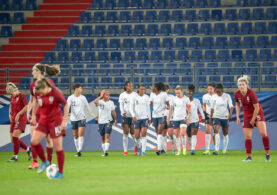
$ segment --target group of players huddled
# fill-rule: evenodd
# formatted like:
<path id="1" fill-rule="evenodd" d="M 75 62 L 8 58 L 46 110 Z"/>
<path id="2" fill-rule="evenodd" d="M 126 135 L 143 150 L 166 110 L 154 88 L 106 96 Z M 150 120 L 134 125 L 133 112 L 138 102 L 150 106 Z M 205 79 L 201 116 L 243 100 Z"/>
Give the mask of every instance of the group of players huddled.
<path id="1" fill-rule="evenodd" d="M 133 92 L 133 82 L 127 81 L 124 86 L 124 92 L 119 95 L 120 112 L 122 117 L 123 141 L 124 156 L 128 156 L 128 140 L 129 132 L 134 142 L 134 154 L 140 156 L 146 156 L 147 137 L 147 129 L 152 124 L 156 130 L 157 138 L 157 155 L 167 155 L 167 135 L 171 141 L 172 153 L 178 156 L 187 154 L 187 136 L 190 149 L 190 155 L 196 155 L 197 135 L 200 121 L 205 123 L 206 132 L 205 137 L 205 148 L 204 155 L 210 155 L 211 134 L 213 129 L 214 150 L 213 155 L 219 155 L 220 136 L 219 132 L 222 128 L 223 136 L 223 155 L 227 154 L 229 123 L 234 109 L 231 96 L 224 92 L 223 85 L 210 83 L 207 88 L 208 93 L 203 96 L 203 106 L 195 96 L 195 85 L 188 85 L 185 96 L 183 87 L 178 85 L 175 89 L 175 95 L 169 94 L 170 85 L 162 83 L 156 83 L 152 86 L 150 97 L 146 94 L 146 85 L 139 85 L 137 92 Z M 14 145 L 14 155 L 8 162 L 17 161 L 20 147 L 26 149 L 29 159 L 34 158 L 28 169 L 37 169 L 37 173 L 42 173 L 52 162 L 53 145 L 55 148 L 59 170 L 53 179 L 63 179 L 64 153 L 62 145 L 70 109 L 70 118 L 77 152 L 76 156 L 80 157 L 84 141 L 84 135 L 87 117 L 85 111 L 92 112 L 91 108 L 82 92 L 82 84 L 74 84 L 74 93 L 66 100 L 52 80 L 43 75 L 53 76 L 58 75 L 60 71 L 59 66 L 52 66 L 37 63 L 33 68 L 32 74 L 35 80 L 31 83 L 30 90 L 31 94 L 29 104 L 25 95 L 19 91 L 14 83 L 7 83 L 6 91 L 12 97 L 9 112 L 9 117 L 11 124 L 10 130 L 11 140 Z M 249 88 L 249 81 L 247 76 L 243 76 L 238 79 L 238 89 L 235 93 L 237 125 L 241 125 L 240 114 L 242 105 L 243 109 L 243 133 L 245 138 L 246 158 L 243 162 L 251 162 L 252 140 L 253 127 L 257 127 L 262 137 L 266 155 L 266 162 L 270 162 L 270 147 L 263 110 L 258 101 L 256 93 Z M 102 146 L 104 152 L 102 156 L 108 156 L 112 127 L 117 125 L 117 119 L 114 102 L 110 100 L 110 94 L 108 90 L 103 90 L 94 101 L 99 111 L 97 118 Z M 30 122 L 31 130 L 31 147 L 26 146 L 19 138 L 24 131 L 28 120 Z M 46 137 L 47 158 L 45 155 L 41 140 Z M 38 164 L 38 156 L 41 160 L 41 165 Z M 63 105 L 63 112 L 59 106 Z"/>

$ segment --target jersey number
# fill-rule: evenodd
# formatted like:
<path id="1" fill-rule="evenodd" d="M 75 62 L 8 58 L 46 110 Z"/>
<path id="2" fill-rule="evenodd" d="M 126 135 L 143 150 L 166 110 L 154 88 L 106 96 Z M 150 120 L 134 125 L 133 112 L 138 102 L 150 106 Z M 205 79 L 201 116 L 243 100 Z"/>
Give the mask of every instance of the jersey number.
<path id="1" fill-rule="evenodd" d="M 60 126 L 56 127 L 55 128 L 55 132 L 56 136 L 58 136 L 62 133 L 61 132 Z"/>

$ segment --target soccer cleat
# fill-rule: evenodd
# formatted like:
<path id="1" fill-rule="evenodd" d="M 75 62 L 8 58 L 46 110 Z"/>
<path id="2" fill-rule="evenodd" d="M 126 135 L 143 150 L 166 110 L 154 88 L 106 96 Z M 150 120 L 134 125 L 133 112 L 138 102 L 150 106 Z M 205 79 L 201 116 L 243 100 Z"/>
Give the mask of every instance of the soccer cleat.
<path id="1" fill-rule="evenodd" d="M 222 155 L 227 155 L 227 151 L 225 150 L 223 150 Z"/>
<path id="2" fill-rule="evenodd" d="M 128 156 L 128 151 L 126 151 L 125 153 L 124 151 L 124 156 Z"/>
<path id="3" fill-rule="evenodd" d="M 14 155 L 12 158 L 7 161 L 8 162 L 17 162 L 18 160 Z"/>
<path id="4" fill-rule="evenodd" d="M 141 148 L 138 148 L 137 155 L 140 156 L 141 154 Z"/>
<path id="5" fill-rule="evenodd" d="M 31 169 L 35 169 L 39 168 L 39 166 L 38 162 L 34 162 L 34 160 L 28 168 Z"/>
<path id="6" fill-rule="evenodd" d="M 58 172 L 57 172 L 55 176 L 50 179 L 63 179 L 64 177 L 64 175 L 62 173 Z"/>
<path id="7" fill-rule="evenodd" d="M 134 149 L 134 155 L 137 155 L 138 151 L 138 146 L 135 146 Z"/>
<path id="8" fill-rule="evenodd" d="M 142 156 L 145 156 L 146 155 L 145 152 L 142 152 Z"/>
<path id="9" fill-rule="evenodd" d="M 182 155 L 180 154 L 182 153 L 178 151 L 175 155 L 178 156 Z"/>
<path id="10" fill-rule="evenodd" d="M 37 173 L 42 173 L 50 164 L 50 163 L 47 159 L 46 161 L 41 163 L 40 167 L 38 168 Z"/>
<path id="11" fill-rule="evenodd" d="M 81 157 L 82 156 L 81 152 L 77 152 L 75 155 L 75 157 Z"/>
<path id="12" fill-rule="evenodd" d="M 191 150 L 190 156 L 191 155 L 195 155 L 195 150 Z"/>
<path id="13" fill-rule="evenodd" d="M 247 159 L 242 160 L 242 162 L 252 162 L 252 158 L 250 157 L 245 158 Z"/>
<path id="14" fill-rule="evenodd" d="M 210 151 L 209 150 L 205 150 L 205 152 L 203 152 L 203 155 L 210 155 Z"/>
<path id="15" fill-rule="evenodd" d="M 167 152 L 165 150 L 161 150 L 160 154 L 163 155 L 167 155 Z"/>
<path id="16" fill-rule="evenodd" d="M 213 154 L 214 155 L 218 155 L 218 151 L 214 151 Z"/>
<path id="17" fill-rule="evenodd" d="M 107 157 L 108 156 L 108 152 L 104 152 L 102 155 L 102 157 Z"/>
<path id="18" fill-rule="evenodd" d="M 28 146 L 26 151 L 28 156 L 28 157 L 29 162 L 32 158 L 32 154 L 30 146 L 29 148 Z"/>
<path id="19" fill-rule="evenodd" d="M 156 154 L 159 156 L 161 153 L 162 152 L 158 150 L 157 152 L 156 150 Z"/>
<path id="20" fill-rule="evenodd" d="M 270 161 L 271 163 L 270 154 L 266 154 L 266 158 L 265 162 L 269 163 Z"/>
<path id="21" fill-rule="evenodd" d="M 187 152 L 185 148 L 183 150 L 183 155 L 187 155 Z"/>

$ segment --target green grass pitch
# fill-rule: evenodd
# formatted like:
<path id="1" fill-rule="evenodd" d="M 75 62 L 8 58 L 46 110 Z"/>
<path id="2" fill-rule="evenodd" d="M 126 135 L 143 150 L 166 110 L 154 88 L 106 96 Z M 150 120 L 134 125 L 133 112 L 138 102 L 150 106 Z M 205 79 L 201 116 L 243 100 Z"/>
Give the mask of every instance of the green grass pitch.
<path id="1" fill-rule="evenodd" d="M 39 195 L 44 194 L 50 195 L 57 194 L 62 195 L 75 194 L 127 194 L 131 195 L 136 194 L 194 194 L 199 194 L 203 195 L 208 194 L 221 194 L 225 195 L 230 194 L 249 194 L 253 195 L 260 194 L 277 194 L 277 151 L 271 151 L 271 163 L 265 163 L 264 151 L 253 151 L 253 163 L 244 163 L 241 161 L 245 156 L 245 151 L 229 151 L 227 156 L 203 156 L 201 151 L 197 151 L 197 156 L 174 156 L 170 154 L 166 156 L 156 156 L 154 151 L 148 151 L 146 157 L 133 156 L 132 152 L 129 152 L 129 156 L 124 157 L 121 151 L 110 151 L 109 157 L 101 157 L 102 152 L 84 152 L 81 158 L 74 157 L 75 152 L 66 152 L 65 157 L 66 157 L 64 173 L 65 177 L 63 180 L 50 180 L 46 178 L 46 174 L 37 174 L 35 170 L 28 170 L 27 168 L 30 163 L 27 160 L 27 155 L 23 153 L 19 153 L 19 161 L 15 163 L 8 163 L 7 161 L 12 155 L 12 153 L 0 153 L 0 195 L 6 195 L 17 194 L 21 195 L 28 194 L 35 194 Z M 54 153 L 53 163 L 56 163 L 56 157 Z"/>

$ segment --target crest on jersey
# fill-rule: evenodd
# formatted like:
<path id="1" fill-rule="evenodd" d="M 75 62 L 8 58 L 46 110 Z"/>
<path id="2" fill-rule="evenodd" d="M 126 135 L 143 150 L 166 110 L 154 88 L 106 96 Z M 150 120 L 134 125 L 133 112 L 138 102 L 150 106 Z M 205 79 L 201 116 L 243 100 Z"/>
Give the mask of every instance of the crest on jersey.
<path id="1" fill-rule="evenodd" d="M 126 103 L 128 103 L 128 99 L 126 98 L 124 98 L 124 103 L 128 104 Z"/>
<path id="2" fill-rule="evenodd" d="M 76 102 L 74 101 L 72 101 L 71 106 L 76 106 Z"/>
<path id="3" fill-rule="evenodd" d="M 140 104 L 139 103 L 138 99 L 137 101 L 136 99 L 136 105 Z"/>
<path id="4" fill-rule="evenodd" d="M 41 98 L 37 98 L 39 99 L 37 100 L 40 107 L 42 107 L 42 99 Z"/>
<path id="5" fill-rule="evenodd" d="M 104 105 L 103 104 L 99 104 L 100 109 L 103 110 L 104 110 Z"/>
<path id="6" fill-rule="evenodd" d="M 257 120 L 260 121 L 261 120 L 261 116 L 259 115 L 257 115 Z"/>
<path id="7" fill-rule="evenodd" d="M 17 97 L 16 100 L 17 103 L 19 101 L 19 97 Z"/>
<path id="8" fill-rule="evenodd" d="M 52 104 L 54 99 L 54 97 L 53 96 L 49 96 L 49 100 L 50 104 Z"/>
<path id="9" fill-rule="evenodd" d="M 250 102 L 250 99 L 248 95 L 247 97 L 247 101 Z"/>

